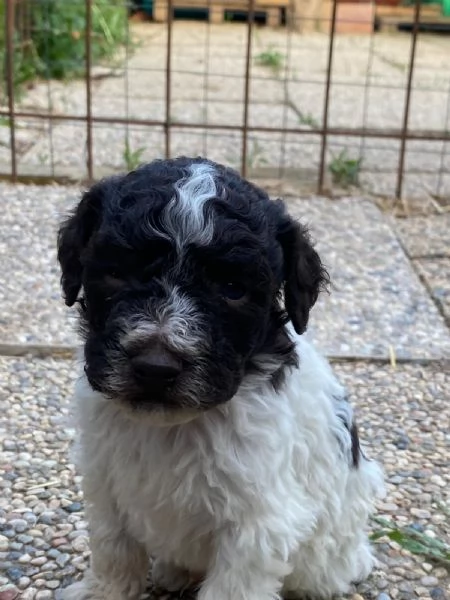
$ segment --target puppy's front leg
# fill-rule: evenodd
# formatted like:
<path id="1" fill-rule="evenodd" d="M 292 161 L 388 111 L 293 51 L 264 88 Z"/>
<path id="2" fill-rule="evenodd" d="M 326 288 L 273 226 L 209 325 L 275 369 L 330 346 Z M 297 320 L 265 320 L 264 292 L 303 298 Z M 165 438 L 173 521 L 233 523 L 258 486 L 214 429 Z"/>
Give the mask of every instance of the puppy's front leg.
<path id="1" fill-rule="evenodd" d="M 278 600 L 282 597 L 279 594 L 284 577 L 291 571 L 289 565 L 273 552 L 266 535 L 259 536 L 257 532 L 233 531 L 222 532 L 219 537 L 214 561 L 198 595 L 198 600 Z"/>
<path id="2" fill-rule="evenodd" d="M 119 516 L 112 506 L 101 505 L 101 509 L 96 506 L 91 506 L 88 514 L 91 531 L 90 542 L 92 554 L 91 559 L 91 568 L 87 573 L 84 579 L 66 588 L 63 595 L 64 600 L 138 600 L 145 588 L 147 574 L 149 566 L 149 559 L 144 547 L 131 537 L 121 525 Z"/>

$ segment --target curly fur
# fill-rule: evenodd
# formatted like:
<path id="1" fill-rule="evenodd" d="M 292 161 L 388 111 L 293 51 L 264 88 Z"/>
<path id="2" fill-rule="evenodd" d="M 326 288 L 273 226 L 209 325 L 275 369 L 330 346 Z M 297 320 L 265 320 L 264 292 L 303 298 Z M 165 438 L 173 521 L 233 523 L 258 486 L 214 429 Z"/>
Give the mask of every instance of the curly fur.
<path id="1" fill-rule="evenodd" d="M 81 289 L 84 297 L 81 319 L 85 339 L 86 372 L 75 389 L 75 412 L 79 434 L 76 461 L 84 477 L 83 485 L 91 531 L 92 566 L 85 578 L 65 590 L 65 600 L 137 600 L 144 589 L 149 557 L 155 557 L 152 576 L 162 587 L 179 589 L 200 581 L 199 600 L 273 600 L 307 594 L 324 597 L 344 592 L 369 574 L 374 561 L 365 530 L 376 496 L 383 493 L 383 479 L 379 466 L 361 453 L 350 403 L 328 364 L 303 335 L 310 311 L 327 276 L 304 228 L 287 215 L 281 203 L 271 202 L 263 192 L 226 168 L 196 158 L 154 162 L 125 178 L 115 178 L 94 186 L 62 227 L 59 238 L 59 257 L 63 271 L 62 282 L 68 304 L 74 304 Z M 134 381 L 128 357 L 156 340 L 184 359 L 184 369 L 170 389 L 143 388 Z M 149 264 L 153 267 L 150 277 L 140 277 Z M 115 260 L 113 272 L 104 265 Z"/>

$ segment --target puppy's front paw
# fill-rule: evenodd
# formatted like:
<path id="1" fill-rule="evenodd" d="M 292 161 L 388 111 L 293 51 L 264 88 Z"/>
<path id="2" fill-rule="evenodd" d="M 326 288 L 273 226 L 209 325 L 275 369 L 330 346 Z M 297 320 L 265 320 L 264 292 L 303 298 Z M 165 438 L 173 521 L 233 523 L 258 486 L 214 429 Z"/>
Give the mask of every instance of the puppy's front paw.
<path id="1" fill-rule="evenodd" d="M 141 594 L 140 585 L 130 581 L 129 585 L 120 585 L 113 582 L 104 582 L 94 576 L 92 572 L 88 571 L 86 577 L 81 581 L 75 583 L 62 590 L 61 596 L 62 600 L 138 600 Z"/>
<path id="2" fill-rule="evenodd" d="M 152 580 L 155 588 L 164 590 L 170 592 L 182 591 L 190 587 L 194 587 L 201 580 L 201 576 L 193 574 L 182 568 L 177 566 L 172 563 L 166 562 L 160 559 L 155 559 L 152 568 Z"/>
<path id="3" fill-rule="evenodd" d="M 100 596 L 95 594 L 95 589 L 91 589 L 87 582 L 83 580 L 75 583 L 62 590 L 62 594 L 59 596 L 64 600 L 107 600 L 104 598 L 100 598 Z"/>

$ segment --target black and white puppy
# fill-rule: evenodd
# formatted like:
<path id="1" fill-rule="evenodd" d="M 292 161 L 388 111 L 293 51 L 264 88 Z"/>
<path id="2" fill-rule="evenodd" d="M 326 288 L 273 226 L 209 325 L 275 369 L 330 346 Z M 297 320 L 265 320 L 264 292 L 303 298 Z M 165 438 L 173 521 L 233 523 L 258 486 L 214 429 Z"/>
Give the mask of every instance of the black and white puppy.
<path id="1" fill-rule="evenodd" d="M 367 576 L 374 563 L 365 528 L 376 494 L 383 489 L 381 470 L 361 454 L 350 405 L 330 368 L 303 337 L 309 313 L 328 277 L 305 229 L 287 214 L 284 206 L 228 168 L 204 159 L 181 159 L 152 162 L 124 176 L 107 179 L 92 187 L 59 230 L 58 253 L 66 302 L 70 307 L 79 299 L 81 326 L 85 341 L 85 373 L 77 385 L 75 407 L 79 432 L 78 465 L 84 477 L 84 491 L 91 532 L 92 564 L 84 580 L 67 588 L 64 598 L 72 600 L 137 600 L 144 589 L 150 556 L 154 557 L 153 576 L 156 584 L 169 589 L 182 588 L 194 580 L 200 583 L 199 600 L 272 600 L 306 594 L 326 597 L 348 591 L 350 584 Z"/>

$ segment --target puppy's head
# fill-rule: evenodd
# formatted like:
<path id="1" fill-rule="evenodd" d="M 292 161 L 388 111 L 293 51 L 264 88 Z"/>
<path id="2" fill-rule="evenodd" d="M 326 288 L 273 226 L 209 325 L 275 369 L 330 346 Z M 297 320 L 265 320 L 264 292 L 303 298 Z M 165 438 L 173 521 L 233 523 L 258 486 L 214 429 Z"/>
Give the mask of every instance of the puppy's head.
<path id="1" fill-rule="evenodd" d="M 306 329 L 309 312 L 326 280 L 326 274 L 305 230 L 287 215 L 282 202 L 271 202 L 266 194 L 231 170 L 207 160 L 180 158 L 175 160 L 156 161 L 126 175 L 108 179 L 93 186 L 61 227 L 58 239 L 58 257 L 62 270 L 62 286 L 68 306 L 80 301 L 80 319 L 85 342 L 86 375 L 92 387 L 111 399 L 135 409 L 181 414 L 208 408 L 229 400 L 248 375 L 257 373 L 275 383 L 286 367 L 295 363 L 295 352 L 285 327 L 289 318 L 298 334 Z"/>

